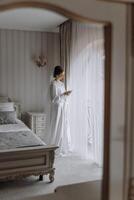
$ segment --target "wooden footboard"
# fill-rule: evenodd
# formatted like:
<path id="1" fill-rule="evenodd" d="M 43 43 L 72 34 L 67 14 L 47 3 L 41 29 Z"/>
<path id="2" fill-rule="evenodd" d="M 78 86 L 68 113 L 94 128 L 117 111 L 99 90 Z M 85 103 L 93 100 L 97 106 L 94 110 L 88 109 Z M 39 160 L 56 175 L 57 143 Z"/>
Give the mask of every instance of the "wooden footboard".
<path id="1" fill-rule="evenodd" d="M 50 183 L 54 181 L 54 172 L 55 170 L 53 164 L 54 164 L 55 150 L 58 148 L 54 146 L 49 147 L 43 146 L 39 146 L 37 147 L 33 147 L 21 148 L 10 150 L 6 150 L 0 151 L 0 181 L 11 180 L 18 179 L 32 175 L 39 176 L 41 181 L 43 179 L 43 175 L 45 175 L 49 174 Z"/>

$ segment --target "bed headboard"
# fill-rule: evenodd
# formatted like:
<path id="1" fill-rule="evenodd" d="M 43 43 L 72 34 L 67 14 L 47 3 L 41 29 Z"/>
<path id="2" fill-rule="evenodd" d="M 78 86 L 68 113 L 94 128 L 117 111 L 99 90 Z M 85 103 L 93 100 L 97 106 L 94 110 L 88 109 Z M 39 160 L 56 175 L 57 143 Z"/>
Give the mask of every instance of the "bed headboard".
<path id="1" fill-rule="evenodd" d="M 18 119 L 21 119 L 21 113 L 22 115 L 21 110 L 21 104 L 18 102 L 14 102 L 14 105 L 16 113 Z"/>
<path id="2" fill-rule="evenodd" d="M 0 96 L 0 102 L 14 102 L 14 108 L 16 112 L 17 118 L 21 119 L 21 104 L 19 102 L 13 101 L 12 100 L 12 99 L 6 96 Z"/>
<path id="3" fill-rule="evenodd" d="M 0 96 L 0 102 L 10 102 L 11 100 L 9 97 L 5 96 Z"/>

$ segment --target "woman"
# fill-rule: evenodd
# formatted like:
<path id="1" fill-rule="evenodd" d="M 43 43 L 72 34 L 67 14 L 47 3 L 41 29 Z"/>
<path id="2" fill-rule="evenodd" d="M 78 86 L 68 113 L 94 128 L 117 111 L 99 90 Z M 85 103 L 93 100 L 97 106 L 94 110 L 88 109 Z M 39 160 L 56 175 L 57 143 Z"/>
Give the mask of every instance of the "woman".
<path id="1" fill-rule="evenodd" d="M 58 153 L 64 155 L 68 154 L 70 151 L 71 150 L 70 145 L 70 133 L 68 119 L 68 112 L 67 105 L 68 107 L 67 101 L 68 97 L 71 93 L 71 91 L 66 91 L 65 89 L 64 82 L 63 84 L 65 74 L 63 68 L 60 66 L 56 66 L 54 69 L 53 75 L 54 79 L 51 84 L 50 92 L 51 94 L 51 120 L 50 127 L 51 133 L 50 140 L 50 144 L 53 144 L 59 146 L 59 148 Z"/>

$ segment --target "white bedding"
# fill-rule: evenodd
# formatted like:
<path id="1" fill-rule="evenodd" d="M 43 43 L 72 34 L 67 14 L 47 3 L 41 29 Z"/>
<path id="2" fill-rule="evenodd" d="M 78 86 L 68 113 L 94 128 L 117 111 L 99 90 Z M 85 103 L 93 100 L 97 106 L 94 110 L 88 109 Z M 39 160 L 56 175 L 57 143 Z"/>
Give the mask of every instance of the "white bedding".
<path id="1" fill-rule="evenodd" d="M 12 149 L 19 148 L 35 146 L 41 146 L 46 144 L 28 128 L 24 123 L 19 120 L 17 121 L 18 123 L 16 124 L 0 125 L 0 150 Z"/>
<path id="2" fill-rule="evenodd" d="M 10 132 L 8 131 L 12 132 L 10 131 L 16 131 L 21 130 L 19 131 L 23 130 L 21 131 L 26 130 L 30 130 L 23 122 L 18 119 L 17 120 L 17 124 L 8 124 L 0 125 L 0 132 Z"/>

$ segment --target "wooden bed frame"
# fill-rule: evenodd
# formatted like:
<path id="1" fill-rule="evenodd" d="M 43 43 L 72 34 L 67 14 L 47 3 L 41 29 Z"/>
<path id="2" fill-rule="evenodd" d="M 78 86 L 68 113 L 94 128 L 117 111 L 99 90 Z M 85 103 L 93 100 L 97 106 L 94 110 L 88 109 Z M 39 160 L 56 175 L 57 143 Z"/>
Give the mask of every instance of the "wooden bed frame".
<path id="1" fill-rule="evenodd" d="M 0 150 L 0 181 L 4 181 L 11 180 L 19 179 L 33 175 L 38 176 L 40 181 L 43 180 L 43 175 L 48 175 L 49 173 L 49 178 L 50 182 L 53 182 L 54 180 L 55 169 L 53 166 L 54 164 L 55 150 L 59 147 L 53 146 L 42 145 L 42 146 L 29 147 L 19 148 L 4 150 Z M 7 102 L 12 101 L 10 98 L 4 96 L 0 96 L 0 98 L 6 99 Z M 19 116 L 22 115 L 20 111 Z"/>
<path id="2" fill-rule="evenodd" d="M 34 147 L 29 147 L 6 150 L 1 150 L 0 153 L 0 181 L 4 181 L 18 179 L 26 177 L 33 175 L 38 176 L 40 181 L 43 180 L 43 175 L 48 175 L 49 173 L 49 178 L 50 182 L 54 182 L 54 178 L 55 170 L 53 166 L 54 163 L 55 151 L 58 148 L 55 146 L 38 146 Z"/>

